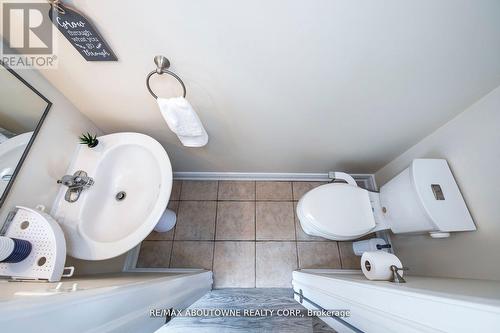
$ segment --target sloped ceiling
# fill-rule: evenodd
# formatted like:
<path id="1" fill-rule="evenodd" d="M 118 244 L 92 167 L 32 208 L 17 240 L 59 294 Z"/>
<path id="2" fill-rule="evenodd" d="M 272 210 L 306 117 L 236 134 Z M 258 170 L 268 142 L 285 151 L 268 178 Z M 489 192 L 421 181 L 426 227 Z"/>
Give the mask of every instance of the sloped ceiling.
<path id="1" fill-rule="evenodd" d="M 86 14 L 107 40 L 119 58 L 119 62 L 86 62 L 63 37 L 59 38 L 59 70 L 43 71 L 44 76 L 105 132 L 136 131 L 151 135 L 166 147 L 176 171 L 318 172 L 341 170 L 352 172 L 373 172 L 449 120 L 500 84 L 500 1 L 470 0 L 371 1 L 335 0 L 259 0 L 245 1 L 223 0 L 151 0 L 147 1 L 99 0 L 66 1 Z M 163 54 L 171 60 L 173 69 L 187 84 L 188 98 L 198 111 L 210 135 L 208 147 L 197 149 L 182 147 L 163 121 L 154 100 L 145 89 L 145 75 L 154 68 L 153 55 Z M 180 94 L 174 81 L 160 77 L 152 85 L 164 96 Z"/>

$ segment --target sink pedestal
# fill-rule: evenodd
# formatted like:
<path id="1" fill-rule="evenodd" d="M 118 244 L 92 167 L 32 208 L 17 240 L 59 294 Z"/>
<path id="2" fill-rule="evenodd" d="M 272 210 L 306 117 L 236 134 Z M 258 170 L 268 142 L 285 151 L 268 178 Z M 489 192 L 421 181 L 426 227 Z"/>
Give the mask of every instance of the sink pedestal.
<path id="1" fill-rule="evenodd" d="M 174 227 L 176 223 L 176 216 L 175 212 L 169 209 L 166 209 L 156 226 L 155 225 L 154 231 L 159 232 L 167 232 L 174 228 Z"/>

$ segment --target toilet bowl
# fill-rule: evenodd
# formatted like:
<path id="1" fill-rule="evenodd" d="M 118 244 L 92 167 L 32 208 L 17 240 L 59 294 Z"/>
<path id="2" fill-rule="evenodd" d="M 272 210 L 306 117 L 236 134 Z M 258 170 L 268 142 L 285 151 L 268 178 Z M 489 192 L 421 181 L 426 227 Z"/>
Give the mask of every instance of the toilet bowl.
<path id="1" fill-rule="evenodd" d="M 369 191 L 359 187 L 350 175 L 340 172 L 335 172 L 334 179 L 346 181 L 343 183 L 336 182 L 316 187 L 305 194 L 298 202 L 296 212 L 302 228 L 307 234 L 334 240 L 352 240 L 373 232 L 390 229 L 394 233 L 416 233 L 429 232 L 432 237 L 437 238 L 449 237 L 450 232 L 476 230 L 474 223 L 446 161 L 441 159 L 415 159 L 409 167 L 381 187 L 380 193 Z"/>

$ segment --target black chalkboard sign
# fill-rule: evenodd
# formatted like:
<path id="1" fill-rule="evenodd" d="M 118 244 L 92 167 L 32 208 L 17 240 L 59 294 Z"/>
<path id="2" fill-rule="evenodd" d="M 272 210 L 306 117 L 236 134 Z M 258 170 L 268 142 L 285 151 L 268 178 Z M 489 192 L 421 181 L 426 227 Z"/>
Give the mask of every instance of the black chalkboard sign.
<path id="1" fill-rule="evenodd" d="M 49 16 L 51 20 L 58 29 L 83 57 L 88 61 L 117 61 L 117 58 L 111 49 L 102 37 L 87 19 L 81 14 L 59 3 L 57 3 L 58 8 L 52 6 L 49 12 Z"/>

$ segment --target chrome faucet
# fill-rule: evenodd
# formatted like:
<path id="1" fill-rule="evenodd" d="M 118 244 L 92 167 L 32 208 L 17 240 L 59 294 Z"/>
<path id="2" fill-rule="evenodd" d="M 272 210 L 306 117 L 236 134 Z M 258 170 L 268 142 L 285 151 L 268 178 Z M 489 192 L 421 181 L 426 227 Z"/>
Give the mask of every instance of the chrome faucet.
<path id="1" fill-rule="evenodd" d="M 56 182 L 58 183 L 67 186 L 68 188 L 65 195 L 65 200 L 71 203 L 77 201 L 80 195 L 83 190 L 88 188 L 94 184 L 94 180 L 90 177 L 89 178 L 85 171 L 80 170 L 71 175 L 64 175 L 61 179 Z"/>

